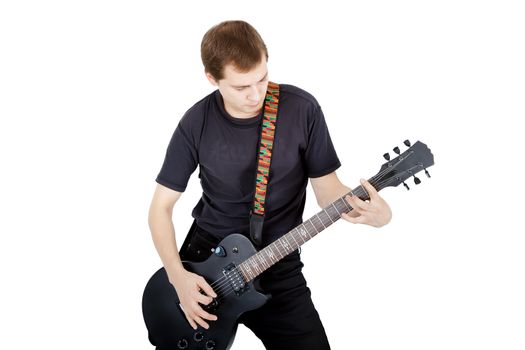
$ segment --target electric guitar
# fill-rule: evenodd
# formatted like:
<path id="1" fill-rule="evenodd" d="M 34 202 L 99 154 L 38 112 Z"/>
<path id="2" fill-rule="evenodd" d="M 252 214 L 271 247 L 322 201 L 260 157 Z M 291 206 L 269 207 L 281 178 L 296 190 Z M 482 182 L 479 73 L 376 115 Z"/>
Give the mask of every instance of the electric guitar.
<path id="1" fill-rule="evenodd" d="M 175 289 L 170 283 L 164 268 L 159 269 L 150 279 L 144 291 L 142 303 L 143 314 L 151 343 L 159 350 L 190 349 L 225 350 L 230 348 L 235 336 L 240 315 L 248 311 L 261 307 L 269 299 L 269 295 L 265 295 L 254 288 L 254 280 L 266 270 L 338 220 L 343 212 L 349 213 L 352 209 L 343 196 L 269 245 L 258 251 L 254 247 L 248 238 L 240 234 L 231 234 L 222 240 L 209 258 L 205 261 L 197 263 L 187 261 L 183 263 L 185 269 L 204 277 L 218 296 L 209 305 L 203 306 L 205 310 L 218 316 L 218 320 L 210 322 L 208 331 L 200 326 L 195 331 L 189 324 L 179 304 L 179 300 Z M 388 153 L 383 154 L 386 160 L 377 174 L 367 181 L 378 191 L 390 186 L 394 187 L 402 184 L 409 189 L 405 181 L 413 176 L 415 184 L 422 182 L 415 175 L 422 170 L 430 178 L 426 169 L 434 164 L 433 156 L 428 147 L 419 141 L 412 146 L 408 140 L 404 142 L 408 149 L 402 154 L 397 146 L 393 150 L 398 156 L 391 160 Z M 358 186 L 350 193 L 368 201 L 369 197 L 364 187 Z"/>

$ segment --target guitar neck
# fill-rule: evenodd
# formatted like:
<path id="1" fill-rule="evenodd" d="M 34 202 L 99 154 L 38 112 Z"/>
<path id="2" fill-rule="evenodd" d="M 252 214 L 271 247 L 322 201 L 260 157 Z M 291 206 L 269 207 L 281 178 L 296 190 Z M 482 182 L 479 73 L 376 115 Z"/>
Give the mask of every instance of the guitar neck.
<path id="1" fill-rule="evenodd" d="M 322 231 L 340 219 L 342 213 L 348 213 L 353 210 L 344 198 L 349 194 L 355 195 L 364 200 L 370 199 L 368 194 L 364 187 L 360 186 L 335 201 L 313 216 L 287 233 L 283 236 L 238 265 L 239 270 L 242 274 L 246 282 L 251 281 L 263 272 L 288 255 Z M 434 157 L 427 146 L 418 140 L 413 146 L 405 139 L 404 144 L 410 148 L 401 154 L 398 146 L 393 149 L 398 156 L 391 160 L 389 154 L 385 152 L 384 156 L 387 162 L 383 164 L 379 172 L 367 181 L 378 191 L 389 186 L 395 187 L 402 183 L 408 191 L 409 187 L 404 181 L 412 177 L 417 186 L 422 181 L 414 175 L 423 170 L 428 177 L 431 177 L 426 168 L 434 164 Z"/>
<path id="2" fill-rule="evenodd" d="M 340 219 L 342 213 L 349 213 L 353 209 L 344 198 L 347 195 L 352 194 L 357 196 L 363 200 L 368 200 L 369 196 L 362 186 L 360 186 L 333 202 L 322 210 L 258 252 L 240 264 L 238 266 L 246 282 L 251 281 L 263 272 L 288 255 L 322 231 Z"/>

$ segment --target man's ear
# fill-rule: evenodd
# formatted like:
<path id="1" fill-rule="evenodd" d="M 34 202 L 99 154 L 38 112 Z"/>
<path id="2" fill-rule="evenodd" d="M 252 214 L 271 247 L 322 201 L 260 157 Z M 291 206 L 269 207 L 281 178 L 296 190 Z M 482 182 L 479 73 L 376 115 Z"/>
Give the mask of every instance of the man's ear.
<path id="1" fill-rule="evenodd" d="M 218 82 L 215 79 L 209 72 L 205 72 L 205 74 L 210 83 L 215 86 L 218 86 Z"/>

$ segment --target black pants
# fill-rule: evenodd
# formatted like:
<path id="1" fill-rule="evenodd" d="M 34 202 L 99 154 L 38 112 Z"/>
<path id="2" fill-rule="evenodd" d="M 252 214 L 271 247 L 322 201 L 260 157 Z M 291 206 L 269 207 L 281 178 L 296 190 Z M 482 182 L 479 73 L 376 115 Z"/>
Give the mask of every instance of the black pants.
<path id="1" fill-rule="evenodd" d="M 242 315 L 239 321 L 252 330 L 268 350 L 293 350 L 297 349 L 322 350 L 330 349 L 325 331 L 311 298 L 311 294 L 301 270 L 303 266 L 298 252 L 295 251 L 264 272 L 259 278 L 260 286 L 265 293 L 270 293 L 273 297 L 264 305 L 258 309 L 250 311 Z M 181 256 L 184 260 L 197 261 L 204 261 L 211 253 L 211 249 L 217 246 L 219 240 L 195 226 L 190 233 L 190 239 L 186 241 L 181 250 Z"/>

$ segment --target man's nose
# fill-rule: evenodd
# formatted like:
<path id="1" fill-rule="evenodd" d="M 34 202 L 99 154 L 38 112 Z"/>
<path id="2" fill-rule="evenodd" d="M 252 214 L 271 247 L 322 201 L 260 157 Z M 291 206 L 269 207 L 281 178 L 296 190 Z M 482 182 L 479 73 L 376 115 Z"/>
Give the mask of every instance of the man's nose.
<path id="1" fill-rule="evenodd" d="M 259 92 L 255 86 L 251 86 L 253 87 L 250 87 L 249 96 L 248 94 L 248 99 L 255 102 L 255 101 L 259 101 L 260 97 L 260 96 Z"/>

